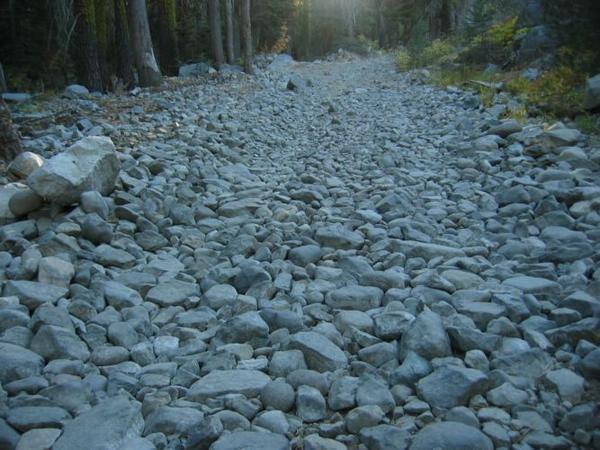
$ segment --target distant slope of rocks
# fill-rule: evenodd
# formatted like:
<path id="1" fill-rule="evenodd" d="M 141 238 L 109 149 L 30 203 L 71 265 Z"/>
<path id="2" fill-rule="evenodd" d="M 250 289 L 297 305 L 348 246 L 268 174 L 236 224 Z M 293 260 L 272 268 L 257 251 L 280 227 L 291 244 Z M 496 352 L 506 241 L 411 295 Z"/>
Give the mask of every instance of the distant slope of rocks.
<path id="1" fill-rule="evenodd" d="M 137 92 L 121 97 L 56 99 L 43 119 L 14 115 L 23 128 L 30 127 L 25 153 L 11 164 L 0 192 L 0 266 L 2 273 L 0 305 L 0 449 L 106 450 L 198 449 L 386 449 L 583 449 L 600 447 L 598 408 L 600 369 L 600 146 L 589 137 L 559 123 L 549 127 L 498 119 L 499 112 L 484 109 L 472 94 L 417 84 L 396 73 L 388 58 L 306 63 L 258 58 L 260 67 L 272 66 L 253 79 L 237 73 L 194 80 L 171 80 L 166 90 Z"/>

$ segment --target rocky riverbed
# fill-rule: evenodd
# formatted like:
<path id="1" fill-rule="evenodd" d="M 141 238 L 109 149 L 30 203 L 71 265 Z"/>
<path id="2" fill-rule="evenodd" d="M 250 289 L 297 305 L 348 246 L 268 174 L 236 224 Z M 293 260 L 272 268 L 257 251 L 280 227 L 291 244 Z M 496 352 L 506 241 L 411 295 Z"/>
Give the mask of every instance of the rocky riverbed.
<path id="1" fill-rule="evenodd" d="M 395 72 L 391 59 L 383 57 L 297 64 L 280 57 L 252 78 L 236 72 L 189 80 L 170 80 L 166 88 L 104 98 L 74 94 L 45 105 L 52 114 L 16 118 L 30 135 L 24 146 L 40 156 L 26 154 L 11 165 L 0 195 L 2 296 L 0 300 L 0 450 L 303 449 L 307 450 L 554 449 L 600 448 L 598 405 L 600 370 L 600 145 L 566 125 L 523 124 L 501 119 L 504 104 L 485 110 L 475 95 L 455 89 L 441 90 Z"/>

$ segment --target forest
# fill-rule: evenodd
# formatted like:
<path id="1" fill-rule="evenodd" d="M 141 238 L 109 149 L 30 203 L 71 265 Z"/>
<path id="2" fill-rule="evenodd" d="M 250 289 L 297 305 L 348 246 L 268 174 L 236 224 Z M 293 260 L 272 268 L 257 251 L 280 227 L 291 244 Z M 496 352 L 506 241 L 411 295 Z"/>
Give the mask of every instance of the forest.
<path id="1" fill-rule="evenodd" d="M 339 49 L 365 54 L 376 49 L 406 48 L 412 55 L 419 54 L 433 42 L 444 43 L 432 52 L 451 54 L 459 48 L 466 60 L 476 64 L 496 63 L 505 67 L 521 66 L 562 49 L 578 64 L 577 70 L 588 72 L 599 69 L 598 52 L 586 43 L 599 40 L 599 5 L 593 0 L 321 0 L 150 0 L 145 1 L 107 0 L 3 0 L 0 4 L 0 64 L 4 67 L 4 89 L 43 91 L 78 82 L 93 90 L 113 90 L 118 86 L 133 86 L 134 78 L 142 84 L 153 84 L 157 79 L 140 72 L 138 57 L 143 46 L 154 54 L 157 74 L 176 76 L 180 65 L 191 62 L 208 61 L 216 66 L 243 63 L 243 10 L 248 6 L 251 25 L 250 51 L 288 53 L 300 61 L 320 58 Z M 524 51 L 517 62 L 513 50 L 519 45 L 518 40 L 531 47 L 527 56 Z M 488 31 L 495 25 L 506 22 L 507 26 L 496 30 L 496 35 L 490 36 Z M 494 43 L 480 41 L 487 34 Z"/>

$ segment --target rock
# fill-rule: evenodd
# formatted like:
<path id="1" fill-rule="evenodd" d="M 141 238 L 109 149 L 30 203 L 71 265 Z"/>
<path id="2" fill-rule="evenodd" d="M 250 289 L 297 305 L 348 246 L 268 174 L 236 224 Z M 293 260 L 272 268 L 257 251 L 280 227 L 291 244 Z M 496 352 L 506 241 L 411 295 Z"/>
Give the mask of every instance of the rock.
<path id="1" fill-rule="evenodd" d="M 295 370 L 302 369 L 308 369 L 302 351 L 298 350 L 289 350 L 287 351 L 278 351 L 274 352 L 269 364 L 269 372 L 272 376 L 279 377 L 284 377 Z"/>
<path id="2" fill-rule="evenodd" d="M 296 415 L 303 421 L 308 423 L 320 421 L 326 417 L 326 401 L 318 390 L 309 386 L 302 385 L 298 387 L 296 399 Z"/>
<path id="3" fill-rule="evenodd" d="M 38 281 L 41 283 L 45 283 L 61 287 L 68 288 L 72 279 L 75 274 L 75 269 L 72 263 L 56 257 L 44 257 L 39 261 L 38 270 Z"/>
<path id="4" fill-rule="evenodd" d="M 183 65 L 179 67 L 178 76 L 182 78 L 196 77 L 199 76 L 204 75 L 209 73 L 210 66 L 205 63 L 196 63 L 190 64 Z"/>
<path id="5" fill-rule="evenodd" d="M 364 428 L 360 431 L 360 440 L 368 449 L 375 450 L 404 450 L 408 448 L 408 443 L 410 439 L 410 434 L 408 431 L 392 425 L 379 425 L 374 427 Z"/>
<path id="6" fill-rule="evenodd" d="M 192 401 L 202 401 L 206 399 L 226 394 L 242 394 L 248 397 L 256 397 L 266 385 L 270 382 L 270 378 L 265 374 L 256 370 L 213 370 L 195 383 L 190 388 L 187 395 L 188 399 Z"/>
<path id="7" fill-rule="evenodd" d="M 96 213 L 92 213 L 87 216 L 84 221 L 81 228 L 82 233 L 82 237 L 90 241 L 95 244 L 110 244 L 113 238 L 113 227 Z"/>
<path id="8" fill-rule="evenodd" d="M 15 157 L 11 163 L 7 167 L 8 172 L 17 179 L 25 179 L 35 170 L 41 167 L 44 163 L 44 158 L 37 154 L 28 151 L 24 151 Z"/>
<path id="9" fill-rule="evenodd" d="M 151 289 L 146 296 L 146 300 L 163 307 L 182 305 L 189 297 L 199 295 L 199 288 L 197 284 L 185 282 L 173 279 L 159 284 Z"/>
<path id="10" fill-rule="evenodd" d="M 224 435 L 215 442 L 210 448 L 210 450 L 289 450 L 289 443 L 286 437 L 278 434 L 263 432 L 257 432 L 246 431 L 242 432 L 235 432 Z"/>
<path id="11" fill-rule="evenodd" d="M 145 436 L 154 433 L 162 433 L 166 435 L 187 434 L 195 429 L 203 423 L 204 415 L 202 412 L 192 408 L 180 408 L 164 406 L 155 411 L 146 418 L 143 434 Z"/>
<path id="12" fill-rule="evenodd" d="M 16 431 L 6 423 L 4 419 L 0 419 L 0 448 L 10 450 L 16 449 L 16 448 L 21 437 L 17 431 Z"/>
<path id="13" fill-rule="evenodd" d="M 596 348 L 596 349 L 587 354 L 583 359 L 580 364 L 580 368 L 583 374 L 587 377 L 595 378 L 596 379 L 600 379 L 600 348 Z"/>
<path id="14" fill-rule="evenodd" d="M 68 205 L 78 201 L 83 192 L 93 190 L 97 191 L 104 195 L 108 195 L 114 188 L 120 165 L 113 142 L 108 138 L 95 136 L 85 138 L 79 141 L 65 151 L 46 161 L 43 166 L 31 173 L 27 179 L 27 183 L 38 195 L 47 200 L 62 205 Z"/>
<path id="15" fill-rule="evenodd" d="M 268 411 L 259 415 L 254 421 L 254 425 L 270 431 L 274 433 L 284 435 L 289 432 L 290 426 L 288 422 L 284 413 L 280 411 Z"/>
<path id="16" fill-rule="evenodd" d="M 410 350 L 429 360 L 438 357 L 450 356 L 452 353 L 450 345 L 450 340 L 445 330 L 440 315 L 428 310 L 421 313 L 402 336 L 400 344 L 400 359 L 404 359 Z"/>
<path id="17" fill-rule="evenodd" d="M 71 418 L 67 411 L 59 407 L 47 406 L 23 406 L 10 409 L 7 419 L 7 422 L 14 428 L 19 431 L 24 432 L 37 428 L 61 428 L 66 421 Z"/>
<path id="18" fill-rule="evenodd" d="M 43 199 L 30 189 L 24 189 L 16 192 L 10 198 L 8 205 L 11 212 L 15 217 L 19 217 L 24 216 L 41 208 L 43 204 Z"/>
<path id="19" fill-rule="evenodd" d="M 8 103 L 22 103 L 30 101 L 33 98 L 31 94 L 26 93 L 10 92 L 6 92 L 1 94 L 3 100 Z"/>
<path id="20" fill-rule="evenodd" d="M 122 396 L 107 399 L 77 417 L 66 425 L 62 435 L 54 445 L 53 450 L 71 450 L 75 449 L 102 450 L 109 448 L 121 448 L 122 444 L 131 438 L 139 437 L 144 426 L 144 422 L 141 412 L 141 404 Z"/>
<path id="21" fill-rule="evenodd" d="M 63 92 L 64 97 L 72 99 L 85 98 L 90 94 L 89 90 L 84 86 L 75 84 L 73 84 L 66 87 Z"/>
<path id="22" fill-rule="evenodd" d="M 321 257 L 321 248 L 316 245 L 307 245 L 298 247 L 291 249 L 288 256 L 293 263 L 299 266 L 304 267 L 311 263 L 316 263 Z"/>
<path id="23" fill-rule="evenodd" d="M 441 422 L 433 424 L 427 426 L 417 433 L 410 447 L 410 450 L 430 450 L 436 448 L 447 450 L 493 450 L 494 446 L 492 442 L 489 438 L 476 428 L 472 427 L 456 422 Z"/>
<path id="24" fill-rule="evenodd" d="M 329 340 L 320 334 L 315 332 L 301 332 L 295 334 L 290 337 L 289 348 L 302 351 L 308 367 L 319 372 L 334 371 L 341 368 L 345 368 L 348 362 L 347 358 L 343 351 Z"/>
<path id="25" fill-rule="evenodd" d="M 316 434 L 312 434 L 304 438 L 303 443 L 303 450 L 346 450 L 347 448 L 345 445 L 332 439 L 323 438 Z"/>
<path id="26" fill-rule="evenodd" d="M 233 305 L 236 300 L 238 295 L 236 290 L 233 286 L 229 285 L 216 285 L 207 290 L 204 294 L 204 298 L 210 308 L 217 310 L 223 306 L 228 305 Z"/>
<path id="27" fill-rule="evenodd" d="M 557 392 L 563 401 L 568 401 L 572 403 L 578 403 L 582 398 L 584 391 L 585 379 L 568 369 L 558 369 L 546 373 L 542 378 L 542 383 L 552 390 Z"/>
<path id="28" fill-rule="evenodd" d="M 321 245 L 338 249 L 354 249 L 359 248 L 364 244 L 364 239 L 362 236 L 343 227 L 338 225 L 331 226 L 323 227 L 317 230 L 315 234 L 315 238 Z"/>
<path id="29" fill-rule="evenodd" d="M 269 327 L 260 316 L 258 312 L 251 311 L 229 319 L 219 330 L 216 335 L 216 339 L 224 343 L 243 343 L 247 342 L 257 344 L 266 344 L 269 332 Z"/>
<path id="30" fill-rule="evenodd" d="M 265 408 L 271 408 L 285 412 L 289 411 L 294 404 L 296 395 L 291 385 L 283 381 L 271 381 L 263 387 L 260 393 L 260 398 Z"/>
<path id="31" fill-rule="evenodd" d="M 11 280 L 6 283 L 3 292 L 3 296 L 15 296 L 19 298 L 20 302 L 31 310 L 34 310 L 41 305 L 47 302 L 54 304 L 59 299 L 67 294 L 68 290 L 66 288 L 51 285 L 44 283 L 21 280 Z"/>
<path id="32" fill-rule="evenodd" d="M 19 380 L 27 377 L 40 375 L 45 361 L 37 354 L 25 348 L 5 342 L 0 342 L 0 382 L 5 385 L 13 381 Z"/>
<path id="33" fill-rule="evenodd" d="M 73 359 L 86 361 L 90 355 L 87 345 L 82 341 L 78 337 L 73 331 L 53 325 L 43 325 L 34 336 L 31 343 L 31 349 L 43 357 L 48 361 L 56 359 Z"/>
<path id="34" fill-rule="evenodd" d="M 355 408 L 348 412 L 345 418 L 346 429 L 351 433 L 356 434 L 360 433 L 362 429 L 374 427 L 381 422 L 385 415 L 379 407 L 375 405 L 369 405 L 365 406 L 362 406 Z"/>
<path id="35" fill-rule="evenodd" d="M 51 450 L 52 446 L 61 434 L 61 430 L 52 428 L 42 428 L 38 429 L 33 429 L 23 434 L 15 450 Z"/>
<path id="36" fill-rule="evenodd" d="M 331 307 L 335 309 L 345 309 L 361 311 L 366 311 L 380 306 L 383 295 L 383 291 L 380 289 L 375 287 L 353 286 L 348 286 L 336 290 L 330 293 L 326 298 L 326 303 Z"/>
<path id="37" fill-rule="evenodd" d="M 186 449 L 193 450 L 208 450 L 211 444 L 218 439 L 224 430 L 222 422 L 215 416 L 211 416 L 209 417 L 205 417 L 202 422 L 195 431 L 191 433 L 190 437 L 187 443 Z"/>
<path id="38" fill-rule="evenodd" d="M 596 76 L 589 78 L 586 82 L 584 97 L 584 108 L 591 110 L 596 108 L 600 106 L 600 74 L 596 75 Z"/>
<path id="39" fill-rule="evenodd" d="M 484 373 L 478 370 L 451 366 L 442 366 L 426 377 L 420 380 L 417 384 L 417 390 L 419 397 L 429 403 L 432 407 L 449 409 L 457 406 L 466 405 L 472 396 L 484 393 L 488 386 L 488 378 Z"/>

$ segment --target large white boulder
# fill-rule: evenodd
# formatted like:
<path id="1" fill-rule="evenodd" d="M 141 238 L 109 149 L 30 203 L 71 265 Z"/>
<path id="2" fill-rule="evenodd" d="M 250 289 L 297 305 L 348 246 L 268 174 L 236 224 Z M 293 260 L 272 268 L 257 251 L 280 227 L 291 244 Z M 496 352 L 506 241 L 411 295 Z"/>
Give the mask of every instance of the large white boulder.
<path id="1" fill-rule="evenodd" d="M 46 200 L 61 205 L 69 205 L 78 201 L 82 193 L 88 191 L 97 191 L 104 195 L 108 195 L 114 188 L 120 167 L 120 163 L 115 151 L 115 147 L 110 138 L 106 137 L 93 136 L 82 139 L 63 152 L 46 161 L 40 168 L 31 173 L 27 179 L 27 184 L 40 196 Z"/>

